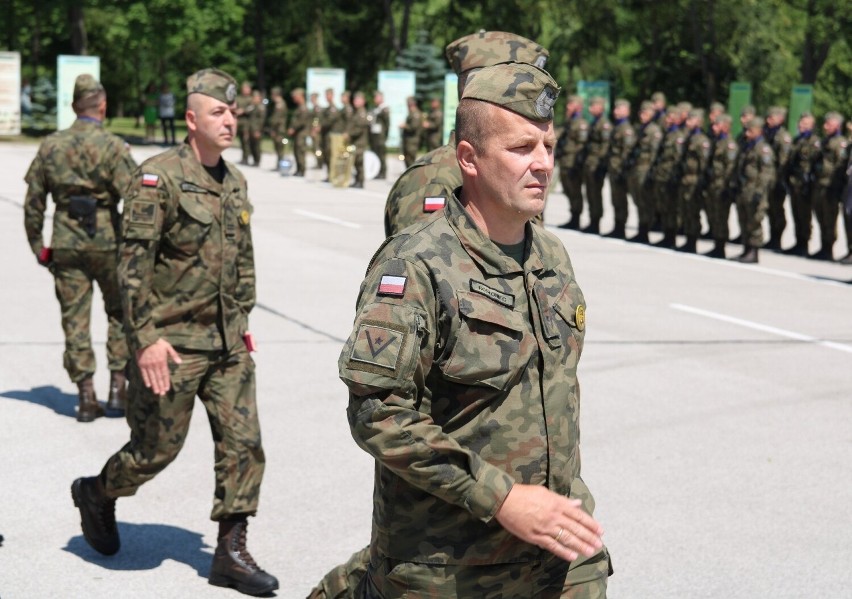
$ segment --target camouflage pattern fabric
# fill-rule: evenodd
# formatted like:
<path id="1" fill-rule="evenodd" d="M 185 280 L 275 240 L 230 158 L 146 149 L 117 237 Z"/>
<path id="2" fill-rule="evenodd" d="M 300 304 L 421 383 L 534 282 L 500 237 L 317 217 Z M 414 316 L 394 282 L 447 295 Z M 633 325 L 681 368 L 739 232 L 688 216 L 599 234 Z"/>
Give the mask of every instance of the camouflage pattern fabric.
<path id="1" fill-rule="evenodd" d="M 656 209 L 661 219 L 664 230 L 673 233 L 677 228 L 677 200 L 675 174 L 676 166 L 680 161 L 685 149 L 686 135 L 684 131 L 676 126 L 671 126 L 666 132 L 655 164 L 652 171 L 653 193 Z"/>
<path id="2" fill-rule="evenodd" d="M 291 135 L 298 174 L 304 174 L 306 167 L 307 137 L 310 134 L 313 118 L 310 111 L 304 106 L 298 106 L 292 113 L 290 124 L 290 129 L 293 131 Z"/>
<path id="3" fill-rule="evenodd" d="M 428 114 L 427 120 L 428 126 L 423 128 L 427 151 L 431 151 L 436 149 L 442 145 L 443 129 L 443 109 L 432 109 Z"/>
<path id="4" fill-rule="evenodd" d="M 251 150 L 250 146 L 249 125 L 249 113 L 252 104 L 250 95 L 241 94 L 236 97 L 236 106 L 239 113 L 237 119 L 238 130 L 237 134 L 239 138 L 242 152 L 242 157 L 241 162 L 246 164 Z"/>
<path id="5" fill-rule="evenodd" d="M 572 219 L 579 219 L 583 209 L 583 195 L 582 191 L 583 177 L 583 149 L 588 140 L 589 132 L 588 122 L 582 117 L 581 113 L 576 113 L 564 125 L 557 147 L 561 148 L 557 161 L 563 191 L 568 198 Z"/>
<path id="6" fill-rule="evenodd" d="M 56 205 L 53 221 L 52 239 L 55 292 L 59 301 L 65 340 L 63 363 L 72 381 L 77 382 L 94 373 L 96 366 L 90 332 L 90 322 L 93 282 L 97 282 L 104 300 L 108 321 L 107 359 L 110 370 L 119 371 L 125 367 L 129 354 L 124 336 L 116 271 L 116 252 L 121 236 L 118 206 L 136 166 L 124 141 L 103 129 L 96 120 L 80 117 L 68 129 L 52 134 L 43 141 L 25 177 L 28 186 L 24 209 L 24 225 L 31 251 L 37 258 L 44 246 L 43 231 L 48 194 Z M 70 211 L 72 195 L 92 198 L 95 202 L 93 236 L 88 235 L 87 226 Z"/>
<path id="7" fill-rule="evenodd" d="M 368 568 L 370 561 L 370 547 L 367 546 L 352 554 L 346 562 L 337 566 L 327 573 L 316 587 L 311 590 L 306 599 L 354 599 L 357 588 Z"/>
<path id="8" fill-rule="evenodd" d="M 767 211 L 769 189 L 775 178 L 775 161 L 771 147 L 761 137 L 746 143 L 739 156 L 734 177 L 738 178 L 740 185 L 739 193 L 736 199 L 743 243 L 754 248 L 760 248 L 763 244 L 763 234 L 762 223 Z"/>
<path id="9" fill-rule="evenodd" d="M 586 190 L 586 198 L 588 202 L 590 219 L 593 225 L 601 219 L 603 212 L 602 190 L 605 177 L 605 171 L 612 133 L 612 124 L 604 114 L 593 120 L 590 127 L 586 158 L 584 165 L 584 182 Z"/>
<path id="10" fill-rule="evenodd" d="M 586 305 L 563 246 L 553 234 L 531 225 L 526 228 L 526 258 L 522 267 L 499 250 L 475 225 L 457 199 L 452 198 L 441 214 L 386 241 L 373 260 L 360 291 L 355 325 L 339 359 L 340 376 L 350 389 L 349 420 L 354 439 L 376 459 L 375 498 L 372 551 L 377 555 L 405 561 L 439 564 L 480 565 L 541 560 L 541 549 L 523 542 L 492 522 L 497 510 L 515 482 L 545 485 L 555 492 L 581 498 L 588 513 L 593 511 L 593 500 L 580 476 L 579 441 L 579 389 L 576 370 L 583 344 Z"/>
<path id="11" fill-rule="evenodd" d="M 369 137 L 370 123 L 366 109 L 362 107 L 354 110 L 353 114 L 347 123 L 346 134 L 350 142 L 355 148 L 355 158 L 354 162 L 355 172 L 355 183 L 363 185 L 364 181 L 364 155 L 369 143 Z"/>
<path id="12" fill-rule="evenodd" d="M 849 141 L 839 131 L 833 135 L 827 137 L 822 140 L 820 155 L 817 159 L 819 174 L 816 181 L 814 200 L 814 208 L 821 231 L 822 243 L 822 248 L 832 248 L 837 237 L 837 220 L 842 194 L 846 181 L 845 171 L 849 152 Z"/>
<path id="13" fill-rule="evenodd" d="M 643 227 L 651 227 L 654 214 L 654 203 L 650 185 L 649 176 L 663 138 L 663 134 L 656 122 L 650 121 L 645 125 L 640 127 L 637 137 L 636 161 L 628 175 L 628 188 L 637 208 L 638 224 Z"/>
<path id="14" fill-rule="evenodd" d="M 806 243 L 810 240 L 812 230 L 813 184 L 815 178 L 814 167 L 814 162 L 820 154 L 820 139 L 811 130 L 798 135 L 794 141 L 787 170 L 788 174 L 787 182 L 790 191 L 792 211 L 797 244 Z"/>
<path id="15" fill-rule="evenodd" d="M 512 33 L 497 31 L 480 31 L 455 40 L 445 47 L 445 55 L 454 72 L 459 75 L 471 70 L 485 67 L 508 61 L 523 62 L 544 68 L 549 55 L 548 50 L 531 40 Z"/>
<path id="16" fill-rule="evenodd" d="M 254 514 L 257 510 L 265 463 L 255 396 L 255 365 L 244 346 L 228 352 L 179 351 L 183 363 L 171 365 L 171 389 L 165 396 L 157 396 L 145 387 L 135 361 L 131 361 L 128 395 L 127 421 L 131 430 L 131 440 L 108 460 L 102 471 L 106 492 L 111 497 L 133 496 L 141 485 L 153 478 L 176 458 L 186 439 L 196 395 L 200 398 L 206 410 L 214 441 L 215 486 L 211 519 L 216 521 L 238 514 Z"/>
<path id="17" fill-rule="evenodd" d="M 617 226 L 622 226 L 626 223 L 628 211 L 628 180 L 625 165 L 637 141 L 635 130 L 626 117 L 618 121 L 613 129 L 609 154 L 608 168 L 611 188 L 611 198 L 614 211 L 614 219 Z"/>
<path id="18" fill-rule="evenodd" d="M 682 175 L 678 189 L 679 211 L 684 233 L 688 237 L 699 237 L 701 230 L 700 214 L 701 204 L 701 196 L 698 186 L 710 160 L 711 152 L 711 146 L 709 138 L 699 129 L 695 129 L 688 135 L 682 160 Z"/>
<path id="19" fill-rule="evenodd" d="M 421 112 L 416 108 L 408 112 L 406 120 L 402 129 L 402 146 L 405 164 L 406 168 L 410 167 L 416 159 L 421 143 L 423 117 Z"/>
<path id="20" fill-rule="evenodd" d="M 782 125 L 772 128 L 767 128 L 765 135 L 767 141 L 773 150 L 775 158 L 775 178 L 771 186 L 768 205 L 768 212 L 771 238 L 779 242 L 787 223 L 784 205 L 787 194 L 787 187 L 785 183 L 784 175 L 787 170 L 792 150 L 792 139 L 788 131 Z"/>
<path id="21" fill-rule="evenodd" d="M 266 114 L 266 109 L 264 105 L 252 103 L 248 110 L 248 116 L 247 123 L 249 138 L 249 146 L 254 166 L 258 166 L 261 159 L 261 143 Z"/>
<path id="22" fill-rule="evenodd" d="M 280 162 L 284 155 L 284 140 L 287 135 L 287 125 L 288 109 L 286 103 L 283 99 L 272 103 L 267 125 L 268 135 L 271 137 L 276 154 L 277 161 Z"/>
<path id="23" fill-rule="evenodd" d="M 319 118 L 321 140 L 322 158 L 323 164 L 328 168 L 330 164 L 329 160 L 331 155 L 329 134 L 333 132 L 338 133 L 343 131 L 334 130 L 337 128 L 339 109 L 332 103 L 322 109 Z"/>
<path id="24" fill-rule="evenodd" d="M 738 144 L 727 133 L 716 138 L 711 159 L 710 174 L 705 195 L 708 221 L 715 243 L 722 243 L 727 242 L 729 235 L 729 227 L 728 222 L 730 213 L 731 199 L 728 192 L 729 184 L 733 176 L 738 153 Z"/>
<path id="25" fill-rule="evenodd" d="M 370 125 L 369 145 L 371 150 L 377 155 L 380 160 L 380 170 L 376 178 L 382 179 L 386 178 L 386 156 L 387 152 L 386 147 L 386 142 L 390 124 L 390 110 L 385 106 L 375 108 L 369 113 L 368 118 Z"/>

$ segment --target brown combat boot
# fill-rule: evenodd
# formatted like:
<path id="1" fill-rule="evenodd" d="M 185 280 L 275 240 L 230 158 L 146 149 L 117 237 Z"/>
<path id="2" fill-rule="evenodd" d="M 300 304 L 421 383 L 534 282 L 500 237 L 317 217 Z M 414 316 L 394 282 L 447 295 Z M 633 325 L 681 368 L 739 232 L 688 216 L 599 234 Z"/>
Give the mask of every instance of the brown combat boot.
<path id="1" fill-rule="evenodd" d="M 247 521 L 244 515 L 233 520 L 219 521 L 218 541 L 208 580 L 211 585 L 233 588 L 242 593 L 254 596 L 266 595 L 279 588 L 278 580 L 273 576 L 258 567 L 246 546 L 246 535 Z"/>
<path id="2" fill-rule="evenodd" d="M 738 259 L 739 263 L 753 264 L 759 262 L 758 253 L 758 249 L 754 247 L 750 246 L 746 246 L 746 249 L 742 255 Z"/>
<path id="3" fill-rule="evenodd" d="M 80 422 L 90 422 L 104 415 L 104 411 L 97 401 L 93 385 L 92 375 L 90 375 L 77 383 L 78 387 L 78 391 L 79 405 L 76 419 Z"/>
<path id="4" fill-rule="evenodd" d="M 72 483 L 71 492 L 75 506 L 79 508 L 81 516 L 81 525 L 85 540 L 95 550 L 104 555 L 114 555 L 120 548 L 120 541 L 115 518 L 115 499 L 107 496 L 102 481 L 97 477 L 78 478 Z"/>
<path id="5" fill-rule="evenodd" d="M 106 406 L 107 411 L 119 416 L 125 415 L 126 405 L 127 381 L 124 371 L 111 371 L 110 387 L 108 399 Z"/>

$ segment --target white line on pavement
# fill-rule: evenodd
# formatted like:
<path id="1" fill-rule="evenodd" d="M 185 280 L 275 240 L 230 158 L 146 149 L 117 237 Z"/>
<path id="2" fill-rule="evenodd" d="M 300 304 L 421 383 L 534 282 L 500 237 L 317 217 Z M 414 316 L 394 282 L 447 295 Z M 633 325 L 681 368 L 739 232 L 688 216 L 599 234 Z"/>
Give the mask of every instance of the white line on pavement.
<path id="1" fill-rule="evenodd" d="M 685 312 L 729 323 L 791 339 L 816 344 L 831 349 L 848 353 L 852 353 L 852 346 L 830 341 L 823 340 L 799 333 L 778 328 L 718 313 L 676 303 L 672 303 L 669 307 Z"/>
<path id="2" fill-rule="evenodd" d="M 357 229 L 362 227 L 360 224 L 350 222 L 324 215 L 299 209 L 294 209 L 293 212 L 300 215 L 317 220 L 339 225 L 344 227 Z"/>

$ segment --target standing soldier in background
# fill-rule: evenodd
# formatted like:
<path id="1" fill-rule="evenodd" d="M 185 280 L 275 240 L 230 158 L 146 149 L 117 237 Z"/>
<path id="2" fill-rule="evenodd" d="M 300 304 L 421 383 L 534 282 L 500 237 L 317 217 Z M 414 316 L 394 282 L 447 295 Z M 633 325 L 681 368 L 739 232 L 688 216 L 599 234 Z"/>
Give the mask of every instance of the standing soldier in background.
<path id="1" fill-rule="evenodd" d="M 400 125 L 402 136 L 402 141 L 404 161 L 406 168 L 410 167 L 416 159 L 420 146 L 423 120 L 421 112 L 418 108 L 416 99 L 412 96 L 407 98 L 407 102 L 408 114 L 405 122 Z"/>
<path id="2" fill-rule="evenodd" d="M 326 181 L 330 180 L 331 162 L 330 139 L 329 135 L 337 120 L 339 110 L 335 104 L 333 87 L 325 89 L 325 97 L 327 105 L 322 111 L 320 117 L 320 143 L 322 164 L 326 167 L 328 175 Z"/>
<path id="3" fill-rule="evenodd" d="M 654 245 L 672 250 L 675 246 L 677 227 L 677 212 L 676 189 L 679 182 L 676 171 L 681 159 L 685 147 L 686 135 L 679 125 L 679 111 L 673 106 L 667 112 L 667 129 L 659 153 L 651 171 L 652 193 L 655 208 L 662 224 L 664 237 Z"/>
<path id="4" fill-rule="evenodd" d="M 443 110 L 441 105 L 441 101 L 437 98 L 432 98 L 430 109 L 423 126 L 427 151 L 432 151 L 443 145 L 442 143 L 443 131 Z"/>
<path id="5" fill-rule="evenodd" d="M 319 94 L 314 92 L 309 95 L 310 102 L 311 122 L 310 137 L 311 139 L 310 150 L 315 159 L 315 169 L 322 169 L 323 165 L 323 153 L 321 125 L 323 110 L 319 103 Z"/>
<path id="6" fill-rule="evenodd" d="M 240 93 L 236 101 L 237 108 L 236 112 L 238 125 L 238 133 L 242 152 L 241 165 L 249 165 L 248 159 L 250 154 L 249 129 L 248 125 L 250 108 L 252 103 L 252 87 L 250 81 L 244 81 L 241 85 Z"/>
<path id="7" fill-rule="evenodd" d="M 263 96 L 259 89 L 252 92 L 252 103 L 248 111 L 248 130 L 249 144 L 252 157 L 252 166 L 259 167 L 261 158 L 261 145 L 266 114 L 266 108 L 263 102 Z"/>
<path id="8" fill-rule="evenodd" d="M 716 121 L 721 115 L 725 114 L 725 106 L 719 102 L 712 102 L 707 115 L 708 121 L 707 134 L 711 141 L 711 147 L 714 142 L 715 136 L 713 132 Z"/>
<path id="9" fill-rule="evenodd" d="M 558 164 L 561 184 L 563 191 L 568 199 L 570 210 L 570 219 L 558 227 L 578 231 L 584 201 L 582 188 L 583 182 L 583 163 L 585 159 L 585 148 L 589 134 L 589 124 L 582 115 L 583 109 L 583 98 L 578 95 L 570 95 L 567 100 L 563 128 L 555 149 L 555 158 Z"/>
<path id="10" fill-rule="evenodd" d="M 814 164 L 820 153 L 820 141 L 818 136 L 814 134 L 815 119 L 810 113 L 805 112 L 800 115 L 798 126 L 798 134 L 793 143 L 786 175 L 786 181 L 790 191 L 791 203 L 791 209 L 794 223 L 795 243 L 787 252 L 794 255 L 807 257 L 812 230 L 814 183 L 815 177 Z"/>
<path id="11" fill-rule="evenodd" d="M 70 128 L 50 135 L 42 143 L 25 177 L 28 186 L 24 209 L 24 225 L 30 247 L 38 262 L 54 275 L 56 296 L 59 301 L 65 342 L 63 364 L 72 381 L 77 384 L 79 395 L 78 422 L 89 422 L 103 415 L 104 411 L 97 401 L 93 383 L 96 362 L 91 340 L 90 327 L 93 281 L 97 282 L 103 298 L 108 319 L 107 360 L 111 376 L 107 410 L 124 413 L 126 401 L 126 384 L 125 369 L 129 356 L 124 330 L 117 274 L 117 248 L 121 238 L 118 204 L 131 180 L 131 175 L 136 166 L 124 141 L 101 128 L 108 102 L 102 85 L 90 75 L 80 75 L 75 80 L 72 105 L 77 118 Z M 42 235 L 48 193 L 56 206 L 53 221 L 52 248 L 45 247 Z"/>
<path id="12" fill-rule="evenodd" d="M 833 260 L 833 246 L 837 237 L 837 222 L 839 207 L 846 182 L 845 172 L 849 153 L 849 141 L 842 134 L 843 117 L 838 112 L 829 112 L 825 115 L 823 127 L 825 134 L 821 143 L 821 152 L 816 162 L 816 172 L 814 206 L 821 232 L 821 247 L 814 257 L 819 260 Z M 852 261 L 847 255 L 846 259 Z"/>
<path id="13" fill-rule="evenodd" d="M 351 101 L 351 93 L 347 90 L 343 90 L 340 95 L 341 108 L 338 114 L 338 123 L 335 130 L 333 132 L 345 133 L 348 122 L 352 116 L 354 111 Z"/>
<path id="14" fill-rule="evenodd" d="M 640 126 L 636 143 L 631 153 L 631 160 L 633 166 L 628 175 L 628 187 L 637 209 L 638 219 L 638 233 L 630 240 L 635 242 L 648 244 L 649 240 L 648 235 L 655 211 L 650 178 L 651 168 L 657 156 L 663 137 L 662 131 L 653 118 L 654 114 L 654 108 L 652 102 L 644 101 L 641 106 L 640 115 Z"/>
<path id="15" fill-rule="evenodd" d="M 714 249 L 707 253 L 708 257 L 725 259 L 725 245 L 728 239 L 729 231 L 728 221 L 730 213 L 731 197 L 729 189 L 731 179 L 734 175 L 734 170 L 738 153 L 738 145 L 730 136 L 732 119 L 730 115 L 723 114 L 718 116 L 711 126 L 714 136 L 712 157 L 707 171 L 706 208 L 710 231 L 714 241 Z"/>
<path id="16" fill-rule="evenodd" d="M 767 211 L 770 188 L 775 179 L 775 161 L 771 147 L 763 138 L 764 119 L 754 116 L 747 124 L 745 131 L 746 144 L 740 152 L 734 176 L 738 189 L 736 200 L 741 217 L 740 224 L 742 241 L 744 248 L 738 260 L 744 263 L 757 263 L 759 258 L 758 252 L 763 243 L 763 232 L 762 223 Z"/>
<path id="17" fill-rule="evenodd" d="M 287 132 L 293 144 L 293 148 L 296 165 L 296 171 L 293 176 L 304 176 L 306 168 L 306 137 L 309 135 L 312 122 L 312 116 L 305 104 L 305 90 L 302 88 L 296 88 L 291 93 L 291 97 L 296 106 L 291 117 L 290 125 Z"/>
<path id="18" fill-rule="evenodd" d="M 259 568 L 246 547 L 247 519 L 256 514 L 265 464 L 256 400 L 255 366 L 249 352 L 254 345 L 248 333 L 248 319 L 255 302 L 255 273 L 250 223 L 252 210 L 243 174 L 221 157 L 235 136 L 236 87 L 233 78 L 218 69 L 203 69 L 187 78 L 187 142 L 147 160 L 133 175 L 124 212 L 124 237 L 119 254 L 119 277 L 128 341 L 136 356 L 130 365 L 130 388 L 127 420 L 131 429 L 130 440 L 106 461 L 99 475 L 76 479 L 71 487 L 74 504 L 79 509 L 84 537 L 90 546 L 103 555 L 114 555 L 121 547 L 115 516 L 115 499 L 130 496 L 168 466 L 179 454 L 188 432 L 196 395 L 206 410 L 214 444 L 215 486 L 211 519 L 218 523 L 218 539 L 209 573 L 209 583 L 257 596 L 279 589 L 277 579 Z"/>
<path id="19" fill-rule="evenodd" d="M 665 94 L 659 91 L 652 94 L 651 101 L 653 104 L 654 112 L 652 120 L 657 124 L 661 131 L 666 131 L 668 127 L 667 120 L 667 104 Z"/>
<path id="20" fill-rule="evenodd" d="M 787 112 L 785 108 L 778 106 L 772 106 L 767 113 L 764 136 L 768 144 L 772 147 L 775 158 L 775 165 L 776 177 L 770 191 L 768 212 L 770 228 L 770 239 L 765 247 L 769 250 L 781 251 L 781 238 L 787 224 L 784 204 L 787 196 L 786 175 L 792 147 L 792 139 L 789 133 L 783 125 L 786 119 Z"/>
<path id="21" fill-rule="evenodd" d="M 702 128 L 705 112 L 701 109 L 692 109 L 688 114 L 685 124 L 685 130 L 688 135 L 682 160 L 681 177 L 678 188 L 678 207 L 686 240 L 680 250 L 689 253 L 696 253 L 697 240 L 701 231 L 700 215 L 702 186 L 711 154 L 711 142 L 703 132 Z"/>
<path id="22" fill-rule="evenodd" d="M 374 107 L 369 116 L 370 124 L 370 133 L 369 138 L 371 151 L 376 154 L 380 161 L 380 170 L 375 179 L 386 179 L 386 156 L 387 152 L 386 147 L 386 142 L 390 124 L 390 111 L 388 107 L 384 105 L 384 97 L 381 91 L 376 91 L 374 95 Z"/>
<path id="23" fill-rule="evenodd" d="M 354 158 L 355 180 L 350 187 L 357 188 L 364 188 L 364 154 L 368 145 L 370 124 L 365 106 L 365 98 L 363 92 L 356 92 L 353 97 L 353 113 L 347 124 L 346 136 L 348 143 L 354 146 Z"/>
<path id="24" fill-rule="evenodd" d="M 277 86 L 271 89 L 271 108 L 267 123 L 267 131 L 272 141 L 276 156 L 276 162 L 273 170 L 279 170 L 281 161 L 284 156 L 285 141 L 287 130 L 287 113 L 288 109 L 283 97 L 281 88 Z"/>
<path id="25" fill-rule="evenodd" d="M 606 236 L 618 239 L 625 239 L 625 227 L 628 214 L 628 173 L 631 167 L 630 160 L 636 141 L 636 134 L 629 120 L 630 114 L 630 103 L 624 99 L 617 99 L 614 106 L 613 115 L 615 121 L 612 134 L 608 165 L 611 193 L 615 224 L 613 230 Z"/>
<path id="26" fill-rule="evenodd" d="M 603 211 L 602 190 L 606 174 L 612 129 L 612 125 L 605 113 L 605 101 L 603 97 L 596 96 L 590 99 L 589 111 L 593 118 L 591 122 L 586 157 L 584 165 L 584 180 L 590 217 L 590 223 L 583 231 L 597 235 L 600 231 L 599 227 Z"/>

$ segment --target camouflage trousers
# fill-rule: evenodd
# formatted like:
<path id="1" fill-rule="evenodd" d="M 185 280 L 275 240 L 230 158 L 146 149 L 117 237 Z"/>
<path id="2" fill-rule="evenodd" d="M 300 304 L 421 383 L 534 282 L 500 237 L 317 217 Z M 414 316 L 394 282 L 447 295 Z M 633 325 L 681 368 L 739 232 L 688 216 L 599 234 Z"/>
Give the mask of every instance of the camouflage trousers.
<path id="1" fill-rule="evenodd" d="M 758 248 L 762 247 L 764 241 L 762 224 L 767 211 L 768 201 L 765 194 L 755 193 L 752 191 L 748 191 L 739 195 L 737 199 L 738 214 L 740 218 L 740 225 L 743 245 L 747 245 L 754 248 Z"/>
<path id="2" fill-rule="evenodd" d="M 837 221 L 840 208 L 841 194 L 839 189 L 835 194 L 833 189 L 818 185 L 815 189 L 814 198 L 814 210 L 821 232 L 822 248 L 830 250 L 834 244 L 837 238 Z"/>
<path id="3" fill-rule="evenodd" d="M 710 230 L 715 242 L 720 243 L 727 242 L 729 234 L 729 226 L 728 222 L 730 213 L 730 202 L 722 187 L 716 186 L 707 190 L 706 196 L 706 208 Z"/>
<path id="4" fill-rule="evenodd" d="M 607 577 L 612 573 L 609 555 L 605 548 L 590 558 L 583 557 L 569 564 L 551 554 L 543 554 L 541 560 L 535 562 L 481 566 L 440 565 L 402 562 L 382 557 L 373 558 L 367 571 L 355 593 L 356 599 L 454 599 L 484 598 L 491 599 L 606 599 Z"/>
<path id="5" fill-rule="evenodd" d="M 583 201 L 582 184 L 583 186 L 582 174 L 579 170 L 570 168 L 566 166 L 560 166 L 559 169 L 561 183 L 564 194 L 567 196 L 570 209 L 571 218 L 578 222 L 583 209 Z"/>
<path id="6" fill-rule="evenodd" d="M 408 168 L 417 158 L 417 154 L 419 150 L 419 137 L 418 140 L 404 140 L 403 145 L 403 153 L 405 168 Z"/>
<path id="7" fill-rule="evenodd" d="M 297 134 L 293 139 L 294 148 L 293 148 L 296 165 L 296 174 L 303 175 L 306 170 L 306 163 L 307 141 L 305 136 Z"/>
<path id="8" fill-rule="evenodd" d="M 811 237 L 812 229 L 813 208 L 812 195 L 809 188 L 803 185 L 791 185 L 790 190 L 792 214 L 794 223 L 796 243 L 805 245 L 806 247 Z"/>
<path id="9" fill-rule="evenodd" d="M 257 510 L 260 488 L 265 466 L 256 402 L 254 362 L 243 346 L 229 352 L 203 352 L 178 349 L 182 364 L 170 364 L 171 388 L 167 394 L 159 397 L 145 387 L 135 361 L 131 361 L 126 417 L 131 431 L 130 441 L 107 461 L 102 472 L 107 494 L 112 497 L 131 496 L 143 484 L 153 478 L 175 459 L 182 447 L 189 428 L 195 397 L 199 397 L 206 410 L 214 442 L 215 489 L 211 520 L 219 520 L 237 514 L 254 514 Z"/>
<path id="10" fill-rule="evenodd" d="M 787 189 L 785 184 L 779 181 L 770 188 L 768 203 L 768 213 L 771 238 L 779 240 L 779 241 L 786 227 L 787 223 L 784 205 L 787 195 Z"/>
<path id="11" fill-rule="evenodd" d="M 664 231 L 672 233 L 676 232 L 679 223 L 678 204 L 676 191 L 669 185 L 667 181 L 654 181 L 653 188 L 654 204 L 659 215 Z"/>
<path id="12" fill-rule="evenodd" d="M 383 135 L 370 134 L 370 148 L 378 157 L 380 161 L 380 169 L 377 178 L 380 179 L 386 178 L 386 143 Z"/>
<path id="13" fill-rule="evenodd" d="M 696 184 L 681 184 L 678 189 L 678 206 L 679 220 L 683 227 L 684 234 L 689 237 L 699 237 L 701 230 L 701 223 L 700 219 L 701 203 Z"/>
<path id="14" fill-rule="evenodd" d="M 654 207 L 653 198 L 650 187 L 644 184 L 647 176 L 647 169 L 641 170 L 637 168 L 628 176 L 628 188 L 635 204 L 637 209 L 638 224 L 643 227 L 650 227 L 654 216 Z"/>
<path id="15" fill-rule="evenodd" d="M 261 145 L 262 137 L 260 132 L 249 131 L 249 138 L 248 143 L 254 166 L 258 166 L 261 159 Z"/>
<path id="16" fill-rule="evenodd" d="M 93 285 L 96 281 L 103 297 L 108 323 L 106 350 L 108 366 L 111 371 L 124 371 L 129 355 L 123 325 L 122 309 L 117 276 L 117 255 L 115 251 L 86 251 L 55 249 L 53 253 L 55 293 L 60 305 L 62 326 L 65 338 L 65 348 L 63 356 L 63 364 L 73 383 L 95 373 L 96 364 L 90 331 Z"/>
<path id="17" fill-rule="evenodd" d="M 628 198 L 627 196 L 628 190 L 626 181 L 621 182 L 612 180 L 615 178 L 613 176 L 610 181 L 611 185 L 611 199 L 614 211 L 614 218 L 616 225 L 623 226 L 626 222 L 628 215 Z"/>
<path id="18" fill-rule="evenodd" d="M 598 175 L 596 166 L 586 165 L 584 172 L 584 180 L 591 224 L 597 223 L 601 219 L 603 212 L 603 205 L 602 192 L 604 179 Z"/>
<path id="19" fill-rule="evenodd" d="M 353 164 L 355 172 L 355 183 L 363 185 L 365 177 L 364 176 L 364 156 L 366 148 L 362 147 L 356 147 L 354 154 L 354 162 Z"/>
<path id="20" fill-rule="evenodd" d="M 277 168 L 284 156 L 285 145 L 284 140 L 284 133 L 278 132 L 272 132 L 270 136 L 276 155 L 276 168 Z"/>

